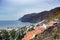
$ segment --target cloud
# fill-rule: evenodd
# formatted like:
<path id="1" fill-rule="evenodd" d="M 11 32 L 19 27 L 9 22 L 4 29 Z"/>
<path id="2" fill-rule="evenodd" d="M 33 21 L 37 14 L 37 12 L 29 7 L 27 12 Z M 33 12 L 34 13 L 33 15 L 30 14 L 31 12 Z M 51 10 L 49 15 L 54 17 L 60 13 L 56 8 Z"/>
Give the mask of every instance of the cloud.
<path id="1" fill-rule="evenodd" d="M 45 10 L 49 10 L 56 7 L 60 6 L 60 0 L 2 0 L 2 6 L 0 6 L 1 10 L 0 8 L 0 15 L 1 21 L 2 19 L 5 20 L 3 19 L 9 20 L 7 19 L 15 20 L 21 17 L 26 14 L 37 12 L 40 12 Z"/>
<path id="2" fill-rule="evenodd" d="M 7 0 L 5 1 L 12 4 L 16 4 L 14 5 L 19 4 L 23 5 L 26 4 L 34 4 L 40 2 L 37 0 Z"/>

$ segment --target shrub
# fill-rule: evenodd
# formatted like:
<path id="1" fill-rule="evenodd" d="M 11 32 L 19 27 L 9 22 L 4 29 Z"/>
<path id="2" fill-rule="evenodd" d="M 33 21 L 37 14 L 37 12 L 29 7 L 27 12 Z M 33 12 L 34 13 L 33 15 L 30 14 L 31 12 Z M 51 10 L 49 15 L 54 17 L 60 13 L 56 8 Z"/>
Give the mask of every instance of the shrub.
<path id="1" fill-rule="evenodd" d="M 58 32 L 54 32 L 53 34 L 53 38 L 56 39 L 59 37 Z"/>

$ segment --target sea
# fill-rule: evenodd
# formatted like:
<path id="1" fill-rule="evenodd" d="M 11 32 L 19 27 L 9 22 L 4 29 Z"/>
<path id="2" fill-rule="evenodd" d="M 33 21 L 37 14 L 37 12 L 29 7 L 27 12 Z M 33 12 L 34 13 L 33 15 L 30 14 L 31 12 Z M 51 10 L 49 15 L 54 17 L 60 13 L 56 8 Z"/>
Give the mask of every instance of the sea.
<path id="1" fill-rule="evenodd" d="M 17 20 L 15 21 L 0 21 L 0 29 L 12 28 L 22 27 L 27 26 L 33 24 L 33 23 L 26 22 L 22 22 Z"/>

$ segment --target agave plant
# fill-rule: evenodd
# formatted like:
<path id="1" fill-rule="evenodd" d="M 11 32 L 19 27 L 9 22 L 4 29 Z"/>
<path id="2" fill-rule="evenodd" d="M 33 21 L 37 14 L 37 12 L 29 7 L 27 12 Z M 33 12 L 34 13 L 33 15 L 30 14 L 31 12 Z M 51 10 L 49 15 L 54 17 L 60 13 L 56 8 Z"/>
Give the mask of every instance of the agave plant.
<path id="1" fill-rule="evenodd" d="M 30 31 L 34 30 L 34 25 L 30 25 L 28 28 L 28 31 Z"/>
<path id="2" fill-rule="evenodd" d="M 10 39 L 11 40 L 15 40 L 16 35 L 15 37 L 16 32 L 14 28 L 13 30 L 9 31 Z"/>
<path id="3" fill-rule="evenodd" d="M 16 40 L 21 40 L 23 38 L 26 33 L 26 27 L 24 27 L 20 29 L 16 32 L 17 38 L 16 36 Z"/>

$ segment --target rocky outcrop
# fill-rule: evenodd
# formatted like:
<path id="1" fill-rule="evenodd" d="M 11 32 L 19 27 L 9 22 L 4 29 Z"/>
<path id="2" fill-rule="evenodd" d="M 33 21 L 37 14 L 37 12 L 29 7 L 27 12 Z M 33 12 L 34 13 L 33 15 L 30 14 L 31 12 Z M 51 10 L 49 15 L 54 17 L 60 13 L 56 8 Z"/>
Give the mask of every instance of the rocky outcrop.
<path id="1" fill-rule="evenodd" d="M 49 28 L 42 33 L 38 35 L 33 39 L 31 40 L 60 40 L 60 23 L 56 25 L 57 26 L 51 27 Z"/>

